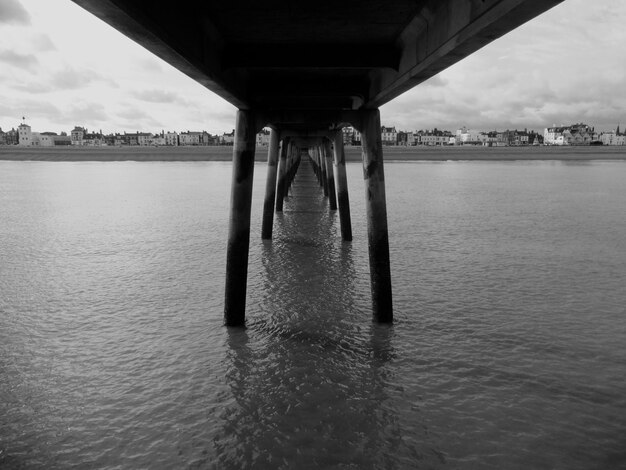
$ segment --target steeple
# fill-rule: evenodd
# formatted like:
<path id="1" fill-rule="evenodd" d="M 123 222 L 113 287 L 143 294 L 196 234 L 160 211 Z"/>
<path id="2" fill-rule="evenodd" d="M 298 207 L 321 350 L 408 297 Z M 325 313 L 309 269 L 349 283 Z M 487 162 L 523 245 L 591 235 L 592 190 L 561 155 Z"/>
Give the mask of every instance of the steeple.
<path id="1" fill-rule="evenodd" d="M 618 123 L 616 130 L 616 135 L 620 135 L 620 128 Z"/>

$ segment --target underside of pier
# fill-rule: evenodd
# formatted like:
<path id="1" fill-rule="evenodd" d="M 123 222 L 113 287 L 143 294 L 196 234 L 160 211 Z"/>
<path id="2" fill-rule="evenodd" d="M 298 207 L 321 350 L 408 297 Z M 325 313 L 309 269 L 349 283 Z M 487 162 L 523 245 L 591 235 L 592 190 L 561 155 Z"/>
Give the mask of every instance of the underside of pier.
<path id="1" fill-rule="evenodd" d="M 271 213 L 280 207 L 281 185 L 292 166 L 280 169 L 284 158 L 293 165 L 304 148 L 324 177 L 334 167 L 333 178 L 341 219 L 346 221 L 347 186 L 341 196 L 343 147 L 337 133 L 349 123 L 362 134 L 364 175 L 366 188 L 369 251 L 374 319 L 383 322 L 392 322 L 391 286 L 379 107 L 562 1 L 556 0 L 349 0 L 342 1 L 234 0 L 223 2 L 204 0 L 152 1 L 132 0 L 72 0 L 239 108 L 233 154 L 233 182 L 226 280 L 225 321 L 226 325 L 243 325 L 245 321 L 245 302 L 255 135 L 263 126 L 270 126 L 274 132 L 268 155 L 268 185 L 264 215 L 264 237 L 271 236 Z"/>

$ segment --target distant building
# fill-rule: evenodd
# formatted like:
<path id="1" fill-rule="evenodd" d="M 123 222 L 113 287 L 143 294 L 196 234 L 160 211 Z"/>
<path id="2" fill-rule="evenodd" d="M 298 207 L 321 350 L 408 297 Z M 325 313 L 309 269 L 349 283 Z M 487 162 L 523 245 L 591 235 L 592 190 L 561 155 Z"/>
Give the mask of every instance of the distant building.
<path id="1" fill-rule="evenodd" d="M 529 134 L 529 145 L 533 146 L 542 145 L 544 141 L 544 136 L 534 131 L 530 131 Z"/>
<path id="2" fill-rule="evenodd" d="M 530 136 L 529 132 L 525 129 L 524 131 L 513 130 L 509 130 L 503 131 L 498 133 L 498 145 L 505 146 L 526 146 L 530 144 Z"/>
<path id="3" fill-rule="evenodd" d="M 129 146 L 137 146 L 139 145 L 138 140 L 138 132 L 134 134 L 130 134 L 126 133 L 124 134 L 124 138 Z"/>
<path id="4" fill-rule="evenodd" d="M 181 132 L 179 135 L 179 146 L 197 146 L 201 144 L 202 137 L 203 133 L 202 132 L 189 131 L 185 132 Z"/>
<path id="5" fill-rule="evenodd" d="M 604 132 L 599 135 L 599 139 L 603 145 L 618 146 L 622 146 L 626 145 L 626 133 L 621 133 L 618 125 L 615 131 Z"/>
<path id="6" fill-rule="evenodd" d="M 346 145 L 352 145 L 352 140 L 354 129 L 352 126 L 346 126 L 341 129 L 342 133 L 343 144 Z"/>
<path id="7" fill-rule="evenodd" d="M 467 129 L 466 127 L 462 127 L 456 131 L 456 144 L 461 145 L 482 145 L 481 136 L 481 132 L 476 130 Z"/>
<path id="8" fill-rule="evenodd" d="M 498 144 L 498 132 L 494 131 L 490 131 L 488 132 L 481 132 L 480 135 L 480 140 L 483 146 L 497 146 Z"/>
<path id="9" fill-rule="evenodd" d="M 39 145 L 43 147 L 64 146 L 70 146 L 72 143 L 70 137 L 65 134 L 59 135 L 54 132 L 43 132 L 39 134 Z"/>
<path id="10" fill-rule="evenodd" d="M 397 145 L 397 132 L 395 127 L 389 127 L 381 126 L 381 136 L 383 145 Z"/>
<path id="11" fill-rule="evenodd" d="M 137 139 L 137 144 L 140 146 L 148 146 L 152 145 L 153 135 L 152 133 L 138 132 L 136 133 Z"/>
<path id="12" fill-rule="evenodd" d="M 408 137 L 408 133 L 403 131 L 397 131 L 396 144 L 400 146 L 407 146 Z"/>
<path id="13" fill-rule="evenodd" d="M 0 129 L 0 145 L 18 145 L 19 141 L 19 131 L 13 128 L 11 130 L 4 132 Z"/>
<path id="14" fill-rule="evenodd" d="M 269 146 L 270 138 L 270 131 L 271 130 L 263 128 L 257 135 L 256 145 L 259 146 Z"/>
<path id="15" fill-rule="evenodd" d="M 414 132 L 410 131 L 406 133 L 407 135 L 407 146 L 415 146 L 416 144 L 416 137 Z"/>
<path id="16" fill-rule="evenodd" d="M 45 147 L 52 147 L 56 145 L 55 142 L 55 137 L 57 137 L 57 134 L 53 132 L 43 132 L 41 133 L 40 134 L 40 146 Z"/>
<path id="17" fill-rule="evenodd" d="M 219 142 L 220 145 L 232 145 L 234 144 L 235 130 L 233 129 L 234 130 L 230 133 L 225 133 L 220 137 Z"/>
<path id="18" fill-rule="evenodd" d="M 101 131 L 99 132 L 94 132 L 90 133 L 85 129 L 82 140 L 82 145 L 85 146 L 95 147 L 106 146 L 106 140 L 104 136 Z"/>
<path id="19" fill-rule="evenodd" d="M 174 132 L 166 132 L 165 134 L 164 132 L 165 144 L 167 146 L 178 146 L 179 144 L 178 133 Z"/>
<path id="20" fill-rule="evenodd" d="M 70 134 L 71 140 L 72 145 L 83 145 L 83 139 L 84 135 L 87 131 L 83 127 L 75 126 L 76 127 L 72 130 Z"/>
<path id="21" fill-rule="evenodd" d="M 203 145 L 210 146 L 218 145 L 217 144 L 217 136 L 215 136 L 205 131 L 203 131 L 202 140 L 203 138 Z"/>
<path id="22" fill-rule="evenodd" d="M 443 131 L 436 128 L 432 130 L 420 130 L 415 133 L 416 145 L 436 146 L 449 145 L 451 142 L 454 143 L 456 142 L 455 138 L 450 131 Z"/>
<path id="23" fill-rule="evenodd" d="M 360 145 L 361 141 L 361 136 L 360 132 L 351 126 L 347 126 L 342 128 L 343 143 L 350 146 L 355 145 Z"/>
<path id="24" fill-rule="evenodd" d="M 555 126 L 544 129 L 544 145 L 588 145 L 593 141 L 594 135 L 594 130 L 589 126 L 582 123 L 569 126 Z"/>
<path id="25" fill-rule="evenodd" d="M 34 136 L 30 126 L 23 122 L 23 123 L 18 126 L 18 142 L 20 146 L 29 146 L 38 145 L 39 141 L 38 136 Z"/>
<path id="26" fill-rule="evenodd" d="M 156 134 L 152 135 L 151 144 L 151 145 L 156 146 L 165 146 L 165 138 L 163 133 L 159 134 Z"/>

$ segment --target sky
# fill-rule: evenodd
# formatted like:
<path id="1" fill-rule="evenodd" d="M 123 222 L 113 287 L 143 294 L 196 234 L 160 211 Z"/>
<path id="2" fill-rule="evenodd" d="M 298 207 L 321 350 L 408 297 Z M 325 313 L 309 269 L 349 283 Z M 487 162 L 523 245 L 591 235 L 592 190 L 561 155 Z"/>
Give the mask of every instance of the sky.
<path id="1" fill-rule="evenodd" d="M 186 76 L 69 0 L 0 0 L 0 127 L 5 131 L 19 125 L 23 116 L 35 131 L 69 132 L 76 125 L 105 132 L 168 131 L 204 130 L 219 134 L 233 130 L 236 110 L 232 105 Z M 531 129 L 542 131 L 544 127 L 584 122 L 602 131 L 626 126 L 626 0 L 566 0 L 558 6 L 511 32 L 380 108 L 382 124 L 404 130 L 440 128 L 453 131 L 463 126 L 480 130 Z"/>

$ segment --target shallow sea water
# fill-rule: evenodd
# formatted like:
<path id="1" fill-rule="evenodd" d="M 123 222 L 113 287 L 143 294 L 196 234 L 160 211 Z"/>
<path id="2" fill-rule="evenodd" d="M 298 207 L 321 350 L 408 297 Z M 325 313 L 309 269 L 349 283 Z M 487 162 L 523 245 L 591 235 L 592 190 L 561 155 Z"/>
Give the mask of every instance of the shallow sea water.
<path id="1" fill-rule="evenodd" d="M 496 162 L 386 163 L 386 172 L 395 317 L 394 326 L 375 325 L 371 320 L 363 183 L 360 164 L 348 164 L 354 242 L 341 242 L 337 214 L 331 212 L 304 164 L 285 204 L 285 212 L 276 216 L 272 242 L 259 240 L 266 165 L 256 164 L 248 288 L 246 330 L 222 327 L 226 236 L 230 185 L 230 163 L 98 163 L 0 162 L 0 468 L 247 468 L 602 469 L 626 466 L 626 162 Z"/>

